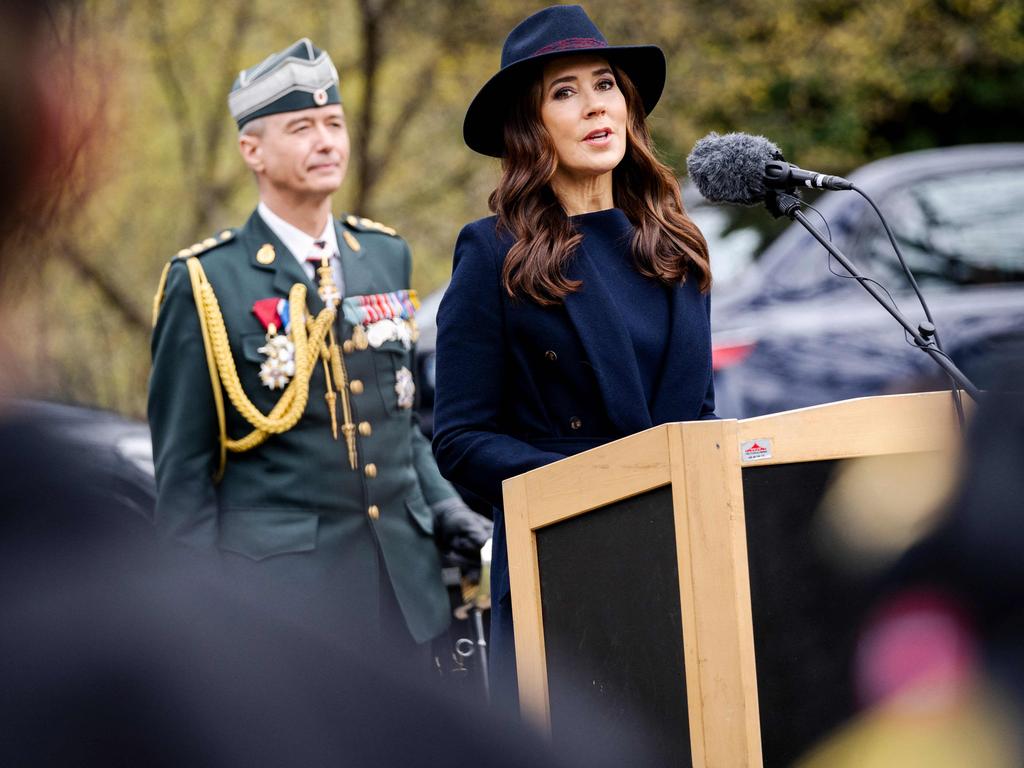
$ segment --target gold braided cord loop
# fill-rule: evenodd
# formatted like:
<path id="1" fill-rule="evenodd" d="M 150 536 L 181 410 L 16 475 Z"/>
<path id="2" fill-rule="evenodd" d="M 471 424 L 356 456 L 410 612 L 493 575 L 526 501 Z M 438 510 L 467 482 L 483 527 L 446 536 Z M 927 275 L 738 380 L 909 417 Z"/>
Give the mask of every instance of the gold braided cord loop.
<path id="1" fill-rule="evenodd" d="M 152 310 L 152 326 L 155 326 L 159 315 L 159 311 L 162 303 L 167 281 L 169 271 L 171 266 L 171 262 L 167 262 L 164 267 L 161 274 L 156 292 L 154 296 Z"/>
<path id="2" fill-rule="evenodd" d="M 295 375 L 270 413 L 265 415 L 249 400 L 242 387 L 230 348 L 226 329 L 216 296 L 197 259 L 189 259 L 189 267 L 197 297 L 197 303 L 215 394 L 215 402 L 220 401 L 218 412 L 221 428 L 222 451 L 243 452 L 261 444 L 272 434 L 282 433 L 292 428 L 302 416 L 308 402 L 310 378 L 335 318 L 335 310 L 326 307 L 308 327 L 305 318 L 306 290 L 304 284 L 294 284 L 289 295 L 289 307 L 296 366 Z M 255 430 L 239 440 L 227 438 L 220 389 L 221 384 L 230 401 L 239 413 Z"/>
<path id="3" fill-rule="evenodd" d="M 193 257 L 188 259 L 187 263 L 194 300 L 197 311 L 210 378 L 216 413 L 218 421 L 219 441 L 219 456 L 218 467 L 213 476 L 214 482 L 219 482 L 223 476 L 226 465 L 226 446 L 227 440 L 225 415 L 222 392 L 217 376 L 210 334 L 206 318 L 206 314 L 203 310 L 202 287 L 206 280 L 205 274 L 197 258 Z"/>
<path id="4" fill-rule="evenodd" d="M 318 357 L 318 343 L 322 348 L 327 329 L 333 322 L 333 311 L 323 310 L 312 325 L 307 354 L 307 365 L 310 371 L 314 368 Z M 267 440 L 273 432 L 257 428 L 246 436 L 237 440 L 227 439 L 226 446 L 227 450 L 233 452 L 242 452 L 253 449 Z M 298 390 L 289 386 L 282 395 L 278 403 L 267 418 L 279 418 L 281 414 L 290 409 Z M 281 432 L 291 428 L 298 421 L 305 409 L 304 403 L 294 419 Z M 306 388 L 300 391 L 304 394 L 304 400 L 308 400 L 308 382 Z"/>
<path id="5" fill-rule="evenodd" d="M 302 312 L 305 305 L 305 285 L 295 283 L 289 295 L 295 352 L 296 372 L 281 398 L 269 414 L 265 415 L 248 399 L 239 380 L 222 315 L 214 292 L 209 283 L 204 283 L 202 293 L 204 307 L 213 345 L 213 352 L 221 382 L 231 402 L 242 417 L 256 429 L 274 434 L 285 432 L 295 425 L 301 417 L 307 404 L 310 377 L 325 336 L 334 318 L 334 311 L 326 308 L 318 317 L 313 330 L 319 337 L 308 338 Z"/>

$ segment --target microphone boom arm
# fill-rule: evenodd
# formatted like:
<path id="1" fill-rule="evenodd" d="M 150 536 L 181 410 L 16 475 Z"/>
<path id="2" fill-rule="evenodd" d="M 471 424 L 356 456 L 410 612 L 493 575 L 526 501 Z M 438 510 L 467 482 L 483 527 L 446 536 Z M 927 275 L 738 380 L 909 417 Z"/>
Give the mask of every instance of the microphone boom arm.
<path id="1" fill-rule="evenodd" d="M 931 338 L 925 338 L 895 306 L 888 300 L 874 283 L 859 273 L 852 263 L 806 216 L 800 209 L 801 201 L 797 197 L 778 191 L 775 195 L 770 196 L 769 209 L 776 216 L 783 215 L 801 224 L 839 263 L 912 337 L 916 346 L 927 354 L 958 384 L 977 402 L 980 397 L 980 391 L 962 371 L 943 353 L 937 349 Z"/>

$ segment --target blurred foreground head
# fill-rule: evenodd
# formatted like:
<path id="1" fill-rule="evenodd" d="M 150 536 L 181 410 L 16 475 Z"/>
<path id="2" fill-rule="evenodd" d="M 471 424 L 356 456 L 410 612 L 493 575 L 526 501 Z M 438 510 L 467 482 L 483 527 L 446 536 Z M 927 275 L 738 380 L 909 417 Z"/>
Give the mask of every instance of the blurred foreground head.
<path id="1" fill-rule="evenodd" d="M 12 245 L 18 238 L 44 232 L 57 209 L 63 184 L 59 183 L 86 142 L 75 115 L 76 102 L 70 89 L 71 59 L 68 44 L 60 42 L 58 29 L 65 17 L 74 12 L 74 3 L 54 0 L 5 0 L 0 6 L 0 155 L 4 160 L 4 182 L 0 187 L 0 279 L 6 276 L 11 264 Z"/>

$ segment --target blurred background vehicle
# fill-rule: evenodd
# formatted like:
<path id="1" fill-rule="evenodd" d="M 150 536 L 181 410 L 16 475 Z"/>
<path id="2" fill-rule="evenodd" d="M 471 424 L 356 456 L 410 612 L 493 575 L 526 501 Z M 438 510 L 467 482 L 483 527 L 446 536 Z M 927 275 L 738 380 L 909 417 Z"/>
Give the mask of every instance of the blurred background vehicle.
<path id="1" fill-rule="evenodd" d="M 946 388 L 949 381 L 928 357 L 908 343 L 896 322 L 853 280 L 830 273 L 846 274 L 798 223 L 791 223 L 734 285 L 714 293 L 713 335 L 718 415 L 742 418 L 860 396 Z M 937 149 L 905 154 L 873 162 L 846 176 L 873 198 L 887 218 L 933 313 L 947 354 L 982 389 L 1006 359 L 1024 346 L 1024 144 L 994 144 Z M 856 192 L 829 192 L 813 203 L 828 223 L 834 243 L 866 274 L 888 289 L 901 311 L 916 324 L 926 318 L 901 269 L 879 219 Z"/>
<path id="2" fill-rule="evenodd" d="M 11 400 L 4 404 L 7 417 L 13 421 L 25 420 L 48 432 L 63 445 L 69 446 L 77 452 L 77 464 L 83 469 L 82 474 L 96 484 L 95 489 L 111 499 L 121 509 L 128 509 L 138 517 L 130 523 L 152 524 L 155 501 L 155 487 L 151 439 L 148 426 L 143 422 L 101 409 L 37 400 Z"/>

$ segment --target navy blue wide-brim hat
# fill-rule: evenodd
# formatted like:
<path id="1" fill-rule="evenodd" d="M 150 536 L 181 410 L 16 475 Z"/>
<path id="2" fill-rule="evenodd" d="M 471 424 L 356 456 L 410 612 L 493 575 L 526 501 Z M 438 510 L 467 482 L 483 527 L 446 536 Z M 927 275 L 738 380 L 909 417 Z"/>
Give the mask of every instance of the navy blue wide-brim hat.
<path id="1" fill-rule="evenodd" d="M 647 115 L 653 110 L 663 91 L 666 73 L 666 59 L 661 49 L 653 45 L 611 46 L 580 5 L 558 5 L 541 10 L 522 21 L 508 34 L 502 49 L 501 68 L 479 91 L 468 108 L 463 127 L 464 140 L 471 149 L 484 155 L 499 157 L 504 155 L 504 127 L 510 107 L 517 102 L 520 88 L 524 87 L 523 74 L 532 70 L 530 64 L 568 54 L 590 53 L 604 57 L 614 66 L 624 71 L 639 91 Z"/>

